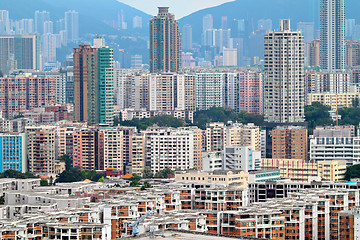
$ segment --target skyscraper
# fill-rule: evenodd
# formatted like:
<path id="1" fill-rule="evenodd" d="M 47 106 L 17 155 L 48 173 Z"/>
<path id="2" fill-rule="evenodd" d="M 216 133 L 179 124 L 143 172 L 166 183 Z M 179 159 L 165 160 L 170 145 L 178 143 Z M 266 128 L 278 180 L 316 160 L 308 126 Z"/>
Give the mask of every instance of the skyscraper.
<path id="1" fill-rule="evenodd" d="M 0 34 L 9 34 L 10 32 L 10 26 L 9 11 L 5 10 L 0 10 Z"/>
<path id="2" fill-rule="evenodd" d="M 40 64 L 39 38 L 34 35 L 24 35 L 20 36 L 14 35 L 16 36 L 0 36 L 0 70 L 3 74 L 7 74 L 11 70 L 22 69 L 26 69 L 39 70 Z"/>
<path id="3" fill-rule="evenodd" d="M 189 24 L 187 24 L 183 26 L 182 31 L 182 39 L 183 41 L 182 46 L 184 50 L 191 50 L 192 48 L 192 26 Z"/>
<path id="4" fill-rule="evenodd" d="M 150 68 L 151 72 L 176 72 L 179 70 L 181 63 L 181 36 L 178 27 L 178 23 L 175 19 L 175 16 L 168 12 L 169 7 L 159 7 L 159 12 L 157 16 L 153 17 L 150 21 Z"/>
<path id="5" fill-rule="evenodd" d="M 203 32 L 207 31 L 208 30 L 213 29 L 213 16 L 210 14 L 208 14 L 204 16 L 203 19 Z"/>
<path id="6" fill-rule="evenodd" d="M 43 34 L 44 32 L 44 22 L 49 21 L 50 19 L 50 13 L 46 11 L 35 11 L 35 32 L 40 33 L 38 34 Z"/>
<path id="7" fill-rule="evenodd" d="M 312 41 L 313 42 L 306 43 L 306 65 L 310 67 L 319 67 L 320 65 L 320 55 L 319 51 L 320 47 L 319 48 L 320 43 L 320 39 L 317 38 Z"/>
<path id="8" fill-rule="evenodd" d="M 279 123 L 304 122 L 305 91 L 304 72 L 304 39 L 300 30 L 294 31 L 290 29 L 290 20 L 280 20 L 280 30 L 270 32 L 264 37 L 265 61 L 264 94 L 264 107 L 265 121 Z"/>
<path id="9" fill-rule="evenodd" d="M 79 39 L 79 13 L 74 10 L 70 10 L 66 12 L 65 13 L 65 29 L 67 34 L 67 38 L 68 42 L 72 42 L 80 40 Z"/>
<path id="10" fill-rule="evenodd" d="M 304 37 L 304 42 L 307 43 L 308 43 L 314 40 L 315 33 L 314 24 L 315 26 L 314 22 L 298 22 L 297 27 L 297 29 L 302 30 L 302 33 Z"/>
<path id="11" fill-rule="evenodd" d="M 328 71 L 336 71 L 345 69 L 345 0 L 321 0 L 320 3 L 320 65 L 321 69 Z"/>
<path id="12" fill-rule="evenodd" d="M 89 125 L 99 124 L 111 124 L 113 120 L 113 50 L 107 47 L 94 48 L 89 45 L 80 45 L 79 48 L 74 49 L 74 91 L 75 113 L 75 121 L 87 121 Z"/>

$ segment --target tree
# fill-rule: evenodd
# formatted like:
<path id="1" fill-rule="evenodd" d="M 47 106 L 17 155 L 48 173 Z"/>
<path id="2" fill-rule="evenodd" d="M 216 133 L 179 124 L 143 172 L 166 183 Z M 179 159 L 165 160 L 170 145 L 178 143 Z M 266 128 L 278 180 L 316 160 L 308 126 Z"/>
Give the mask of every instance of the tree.
<path id="1" fill-rule="evenodd" d="M 82 174 L 84 179 L 88 179 L 90 180 L 95 179 L 95 177 L 97 174 L 95 170 L 91 170 L 85 169 L 81 171 Z"/>
<path id="2" fill-rule="evenodd" d="M 352 104 L 352 105 L 354 108 L 358 108 L 359 106 L 359 100 L 360 99 L 357 98 L 353 99 Z"/>
<path id="3" fill-rule="evenodd" d="M 8 170 L 7 170 L 0 174 L 0 178 L 12 178 L 21 179 L 34 178 L 38 178 L 38 176 L 32 175 L 34 174 L 28 172 L 24 173 L 14 170 L 10 170 L 12 169 Z"/>
<path id="4" fill-rule="evenodd" d="M 41 179 L 40 184 L 40 186 L 49 186 L 48 180 L 46 179 Z"/>
<path id="5" fill-rule="evenodd" d="M 164 169 L 160 171 L 155 174 L 155 178 L 158 178 L 165 179 L 169 178 L 170 175 L 175 176 L 175 172 L 172 170 L 168 168 L 167 168 L 165 169 Z"/>
<path id="6" fill-rule="evenodd" d="M 317 102 L 313 102 L 312 105 L 305 106 L 305 111 L 304 109 L 305 117 L 305 118 L 308 123 L 308 130 L 309 134 L 312 134 L 313 130 L 316 126 L 326 126 L 331 125 L 334 123 L 331 118 L 329 112 L 331 109 L 330 107 L 320 104 L 322 103 Z"/>
<path id="7" fill-rule="evenodd" d="M 152 185 L 148 182 L 146 180 L 140 190 L 145 190 L 149 188 L 152 188 Z"/>
<path id="8" fill-rule="evenodd" d="M 147 179 L 152 178 L 154 177 L 153 172 L 152 172 L 150 167 L 148 166 L 146 166 L 143 171 L 143 178 Z"/>
<path id="9" fill-rule="evenodd" d="M 264 116 L 262 115 L 258 115 L 246 112 L 247 111 L 242 111 L 238 113 L 231 109 L 219 107 L 212 107 L 208 110 L 195 111 L 194 116 L 194 125 L 195 125 L 202 129 L 206 129 L 206 125 L 209 123 L 214 122 L 221 122 L 226 123 L 229 121 L 233 121 L 242 123 L 246 124 L 249 123 L 253 123 L 258 126 L 259 126 L 263 125 L 264 121 Z"/>
<path id="10" fill-rule="evenodd" d="M 360 122 L 360 108 L 356 107 L 353 108 L 340 108 L 338 112 L 341 117 L 340 121 L 339 121 L 341 125 L 353 125 L 358 126 Z"/>
<path id="11" fill-rule="evenodd" d="M 157 116 L 148 118 L 138 119 L 134 119 L 130 121 L 124 121 L 120 122 L 120 125 L 127 126 L 134 126 L 141 130 L 144 130 L 149 127 L 155 124 L 161 127 L 178 127 L 185 126 L 185 121 L 181 119 L 175 118 L 174 116 L 170 115 L 159 115 L 161 116 Z"/>
<path id="12" fill-rule="evenodd" d="M 118 116 L 116 116 L 114 117 L 113 126 L 115 127 L 119 125 L 120 124 L 120 120 Z"/>
<path id="13" fill-rule="evenodd" d="M 358 165 L 354 165 L 349 167 L 348 166 L 345 174 L 345 179 L 347 180 L 351 180 L 353 178 L 360 178 L 360 164 L 356 164 Z"/>
<path id="14" fill-rule="evenodd" d="M 131 187 L 137 187 L 141 185 L 138 180 L 135 180 L 135 179 L 131 181 L 130 186 Z"/>
<path id="15" fill-rule="evenodd" d="M 70 156 L 66 154 L 65 154 L 61 156 L 60 156 L 58 160 L 64 162 L 65 162 L 65 166 L 66 170 L 70 170 L 68 169 L 72 168 L 73 161 L 72 160 Z"/>
<path id="16" fill-rule="evenodd" d="M 104 182 L 105 178 L 103 175 L 97 182 Z"/>
<path id="17" fill-rule="evenodd" d="M 63 171 L 58 177 L 55 182 L 60 182 L 58 183 L 65 182 L 76 182 L 84 180 L 83 174 L 82 173 L 79 168 L 71 168 L 71 169 Z"/>

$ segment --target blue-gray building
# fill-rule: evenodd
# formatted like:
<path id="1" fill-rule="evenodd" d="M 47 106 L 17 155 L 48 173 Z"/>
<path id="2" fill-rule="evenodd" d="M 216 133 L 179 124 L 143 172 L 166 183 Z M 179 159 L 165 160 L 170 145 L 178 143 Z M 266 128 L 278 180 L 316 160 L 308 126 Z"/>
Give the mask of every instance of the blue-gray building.
<path id="1" fill-rule="evenodd" d="M 26 150 L 26 133 L 0 133 L 0 173 L 10 169 L 18 171 L 23 172 L 23 173 L 27 171 Z"/>

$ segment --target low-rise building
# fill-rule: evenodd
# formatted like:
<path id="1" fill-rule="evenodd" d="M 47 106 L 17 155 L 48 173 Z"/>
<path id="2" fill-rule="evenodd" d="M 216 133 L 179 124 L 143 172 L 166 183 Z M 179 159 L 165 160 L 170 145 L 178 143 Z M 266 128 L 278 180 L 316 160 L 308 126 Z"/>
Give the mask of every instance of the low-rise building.
<path id="1" fill-rule="evenodd" d="M 184 172 L 178 171 L 175 176 L 175 181 L 182 182 L 206 183 L 212 183 L 221 184 L 228 187 L 246 188 L 248 183 L 249 177 L 249 173 L 242 171 L 214 171 L 210 172 L 200 171 L 187 171 L 189 172 L 183 171 Z"/>
<path id="2" fill-rule="evenodd" d="M 263 168 L 279 168 L 280 172 L 282 178 L 288 178 L 294 182 L 308 182 L 314 180 L 334 181 L 336 182 L 345 180 L 346 165 L 346 161 L 342 160 L 334 160 L 311 162 L 305 161 L 301 159 L 262 159 L 261 162 Z"/>

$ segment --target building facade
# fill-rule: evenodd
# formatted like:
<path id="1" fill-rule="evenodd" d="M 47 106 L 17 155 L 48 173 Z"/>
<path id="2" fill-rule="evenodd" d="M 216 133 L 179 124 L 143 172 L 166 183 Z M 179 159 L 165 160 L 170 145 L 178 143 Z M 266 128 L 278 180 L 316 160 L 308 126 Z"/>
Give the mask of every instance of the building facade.
<path id="1" fill-rule="evenodd" d="M 44 75 L 40 75 L 24 74 L 25 75 L 11 76 L 0 79 L 0 111 L 1 109 L 5 118 L 11 119 L 15 116 L 13 115 L 26 110 L 31 110 L 38 107 L 44 107 L 49 106 L 55 104 L 55 77 L 48 77 Z"/>
<path id="2" fill-rule="evenodd" d="M 55 144 L 56 138 L 56 128 L 52 126 L 40 126 L 38 127 L 26 127 L 27 143 L 28 171 L 32 173 L 39 174 L 48 174 L 55 173 L 56 148 Z"/>
<path id="3" fill-rule="evenodd" d="M 113 50 L 107 47 L 102 47 L 96 48 L 89 45 L 79 45 L 79 48 L 74 48 L 74 88 L 75 120 L 80 122 L 87 121 L 89 125 L 99 124 L 112 124 L 114 115 L 113 102 Z"/>
<path id="4" fill-rule="evenodd" d="M 320 65 L 321 69 L 331 72 L 345 69 L 345 0 L 321 0 L 320 3 Z"/>
<path id="5" fill-rule="evenodd" d="M 4 74 L 8 74 L 12 70 L 21 69 L 36 70 L 40 70 L 40 44 L 39 37 L 35 35 L 15 35 L 13 36 L 0 36 L 0 55 L 2 56 L 0 60 L 0 71 Z"/>
<path id="6" fill-rule="evenodd" d="M 290 28 L 290 20 L 280 20 L 280 31 L 269 32 L 265 37 L 265 65 L 264 88 L 264 107 L 265 121 L 283 123 L 300 122 L 304 121 L 305 92 L 304 71 L 304 40 L 301 31 L 292 31 Z"/>
<path id="7" fill-rule="evenodd" d="M 0 133 L 0 171 L 1 173 L 7 170 L 15 170 L 23 173 L 27 172 L 27 167 L 26 144 L 26 137 L 25 133 Z"/>
<path id="8" fill-rule="evenodd" d="M 280 126 L 272 130 L 272 157 L 282 159 L 300 159 L 307 160 L 307 129 L 303 127 L 293 127 L 295 126 L 280 127 Z"/>
<path id="9" fill-rule="evenodd" d="M 181 36 L 179 31 L 179 27 L 174 15 L 170 14 L 168 11 L 169 7 L 159 7 L 158 15 L 150 19 L 150 72 L 176 72 L 180 69 L 181 63 Z"/>

